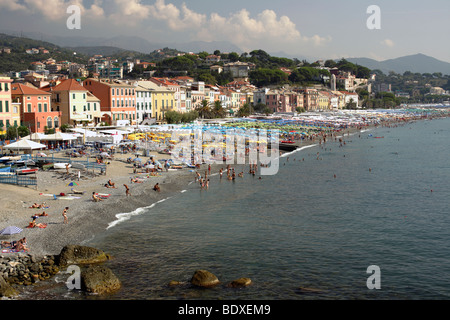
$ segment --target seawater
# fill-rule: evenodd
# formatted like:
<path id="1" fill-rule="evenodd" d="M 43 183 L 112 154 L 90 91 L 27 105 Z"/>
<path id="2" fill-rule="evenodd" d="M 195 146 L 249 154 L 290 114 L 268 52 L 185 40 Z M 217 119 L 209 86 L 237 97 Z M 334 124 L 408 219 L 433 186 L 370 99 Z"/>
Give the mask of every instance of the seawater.
<path id="1" fill-rule="evenodd" d="M 109 299 L 206 299 L 279 300 L 308 299 L 450 299 L 450 281 L 446 274 L 450 262 L 450 212 L 449 207 L 450 185 L 450 167 L 448 143 L 450 139 L 450 118 L 414 122 L 393 128 L 381 127 L 344 137 L 345 145 L 331 139 L 325 144 L 309 147 L 280 158 L 279 172 L 273 176 L 254 177 L 248 173 L 248 166 L 235 166 L 236 174 L 244 170 L 244 177 L 231 181 L 213 176 L 208 190 L 201 190 L 194 182 L 168 200 L 137 211 L 122 221 L 118 221 L 86 245 L 100 248 L 116 257 L 107 264 L 122 281 L 123 288 Z M 188 282 L 197 269 L 205 269 L 215 274 L 223 284 L 207 291 L 183 286 L 170 288 L 166 285 L 172 280 Z M 67 290 L 61 283 L 37 295 L 61 299 L 99 299 Z M 373 265 L 380 267 L 381 289 L 367 289 L 367 268 Z M 226 288 L 226 283 L 241 277 L 251 278 L 253 284 L 243 289 Z M 312 292 L 301 291 L 299 287 L 316 289 Z"/>

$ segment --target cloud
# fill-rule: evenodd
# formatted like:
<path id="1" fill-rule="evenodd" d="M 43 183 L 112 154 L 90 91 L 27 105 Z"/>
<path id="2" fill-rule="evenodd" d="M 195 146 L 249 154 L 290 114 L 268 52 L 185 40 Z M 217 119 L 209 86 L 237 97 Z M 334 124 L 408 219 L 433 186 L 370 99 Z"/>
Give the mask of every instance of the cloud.
<path id="1" fill-rule="evenodd" d="M 26 8 L 24 5 L 20 4 L 15 1 L 7 0 L 0 0 L 0 9 L 5 9 L 11 11 L 15 11 L 26 10 Z"/>
<path id="2" fill-rule="evenodd" d="M 384 39 L 386 40 L 381 41 L 381 45 L 382 44 L 388 47 L 394 47 L 395 45 L 393 41 L 389 39 Z"/>
<path id="3" fill-rule="evenodd" d="M 90 8 L 85 4 L 87 0 L 24 0 L 18 1 L 0 0 L 0 9 L 5 9 L 9 11 L 20 11 L 30 14 L 39 14 L 47 21 L 65 21 L 68 17 L 66 10 L 69 5 L 78 5 L 81 10 L 83 26 L 95 25 L 99 27 L 103 26 L 111 31 L 111 24 L 116 30 L 119 26 L 122 33 L 126 27 L 131 27 L 133 32 L 150 34 L 159 33 L 176 38 L 181 36 L 188 40 L 215 41 L 228 41 L 246 49 L 267 47 L 276 48 L 287 45 L 291 46 L 306 45 L 315 47 L 323 45 L 331 41 L 331 38 L 314 35 L 310 37 L 303 36 L 289 17 L 285 15 L 279 17 L 275 11 L 267 9 L 255 15 L 244 9 L 231 13 L 227 17 L 214 12 L 208 15 L 193 11 L 184 3 L 178 6 L 163 0 L 156 0 L 151 4 L 138 0 L 96 0 L 90 1 Z"/>

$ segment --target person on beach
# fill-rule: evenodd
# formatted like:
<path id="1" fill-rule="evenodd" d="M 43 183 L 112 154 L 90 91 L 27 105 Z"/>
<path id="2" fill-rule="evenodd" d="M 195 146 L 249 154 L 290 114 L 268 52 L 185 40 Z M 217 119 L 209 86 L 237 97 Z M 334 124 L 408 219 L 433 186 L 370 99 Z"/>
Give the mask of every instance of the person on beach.
<path id="1" fill-rule="evenodd" d="M 156 183 L 153 188 L 154 191 L 160 192 L 160 190 L 159 183 Z"/>
<path id="2" fill-rule="evenodd" d="M 222 179 L 223 173 L 223 168 L 221 168 L 219 172 L 220 178 L 221 179 Z"/>
<path id="3" fill-rule="evenodd" d="M 115 186 L 115 183 L 112 182 L 110 178 L 108 181 L 108 185 L 113 188 L 117 188 Z"/>
<path id="4" fill-rule="evenodd" d="M 67 211 L 68 213 L 69 207 L 65 207 L 63 211 L 62 215 L 64 218 L 63 224 L 64 222 L 64 224 L 68 224 Z"/>
<path id="5" fill-rule="evenodd" d="M 69 165 L 67 162 L 65 165 L 66 169 L 66 173 L 69 174 Z"/>
<path id="6" fill-rule="evenodd" d="M 93 201 L 96 202 L 102 201 L 104 199 L 101 199 L 101 198 L 97 196 L 95 192 L 93 192 L 92 197 Z"/>
<path id="7" fill-rule="evenodd" d="M 125 186 L 126 191 L 124 192 L 126 192 L 126 196 L 131 196 L 129 188 L 126 184 L 123 184 L 124 188 Z"/>

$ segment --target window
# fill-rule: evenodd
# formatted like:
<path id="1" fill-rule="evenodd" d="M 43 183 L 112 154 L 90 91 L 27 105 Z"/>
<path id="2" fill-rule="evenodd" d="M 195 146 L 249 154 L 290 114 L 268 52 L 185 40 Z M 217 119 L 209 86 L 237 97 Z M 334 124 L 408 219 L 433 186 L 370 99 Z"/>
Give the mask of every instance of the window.
<path id="1" fill-rule="evenodd" d="M 5 83 L 5 91 L 8 91 L 9 90 L 8 85 L 8 83 Z"/>
<path id="2" fill-rule="evenodd" d="M 40 96 L 38 96 L 38 100 L 41 100 L 43 98 Z"/>
<path id="3" fill-rule="evenodd" d="M 95 104 L 94 102 L 93 107 L 94 105 L 93 110 L 96 111 L 96 103 Z"/>
<path id="4" fill-rule="evenodd" d="M 4 128 L 4 125 L 3 120 L 0 120 L 0 128 Z"/>
<path id="5" fill-rule="evenodd" d="M 38 112 L 42 112 L 42 105 L 40 102 L 38 105 Z"/>
<path id="6" fill-rule="evenodd" d="M 73 99 L 75 99 L 75 92 L 73 95 Z"/>
<path id="7" fill-rule="evenodd" d="M 113 97 L 115 94 L 115 90 L 116 89 L 112 88 L 112 93 Z"/>
<path id="8" fill-rule="evenodd" d="M 112 107 L 115 107 L 115 100 L 112 100 Z M 95 109 L 94 108 L 94 110 L 95 110 Z"/>
<path id="9" fill-rule="evenodd" d="M 54 119 L 54 124 L 55 128 L 58 128 L 59 126 L 59 119 L 60 118 L 56 117 Z"/>
<path id="10" fill-rule="evenodd" d="M 48 107 L 47 103 L 44 103 L 44 112 L 47 112 L 48 111 Z"/>
<path id="11" fill-rule="evenodd" d="M 9 128 L 10 126 L 10 120 L 6 120 L 6 127 Z"/>
<path id="12" fill-rule="evenodd" d="M 83 93 L 83 99 L 86 99 L 86 95 L 87 94 Z"/>
<path id="13" fill-rule="evenodd" d="M 87 110 L 90 111 L 90 103 L 87 103 Z"/>
<path id="14" fill-rule="evenodd" d="M 31 113 L 32 112 L 31 108 L 31 104 L 29 102 L 27 105 L 27 112 Z"/>
<path id="15" fill-rule="evenodd" d="M 73 108 L 73 112 L 76 112 L 76 106 L 74 104 Z"/>
<path id="16" fill-rule="evenodd" d="M 0 112 L 3 112 L 3 101 L 0 100 Z"/>
<path id="17" fill-rule="evenodd" d="M 47 128 L 50 129 L 52 128 L 52 119 L 53 118 L 49 117 L 47 119 Z"/>

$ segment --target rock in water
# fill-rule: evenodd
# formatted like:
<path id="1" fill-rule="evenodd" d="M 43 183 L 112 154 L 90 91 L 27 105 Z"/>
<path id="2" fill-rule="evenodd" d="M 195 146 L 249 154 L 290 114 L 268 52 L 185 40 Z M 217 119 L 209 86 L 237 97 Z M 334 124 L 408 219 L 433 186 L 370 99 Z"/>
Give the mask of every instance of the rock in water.
<path id="1" fill-rule="evenodd" d="M 10 297 L 17 296 L 18 294 L 18 292 L 7 283 L 1 275 L 0 277 L 0 297 Z"/>
<path id="2" fill-rule="evenodd" d="M 87 292 L 91 293 L 102 294 L 109 294 L 114 292 L 120 289 L 121 285 L 120 281 L 114 274 L 110 269 L 104 266 L 94 265 L 96 266 L 91 266 L 81 272 L 81 288 Z"/>
<path id="3" fill-rule="evenodd" d="M 213 274 L 205 270 L 197 270 L 194 274 L 191 280 L 191 284 L 201 287 L 212 287 L 220 283 L 220 282 L 217 277 Z"/>
<path id="4" fill-rule="evenodd" d="M 110 256 L 102 251 L 95 248 L 83 246 L 75 245 L 66 245 L 61 251 L 59 258 L 59 266 L 66 266 L 72 264 L 88 264 L 102 262 L 109 260 Z"/>
<path id="5" fill-rule="evenodd" d="M 240 278 L 236 280 L 235 280 L 230 283 L 229 283 L 228 287 L 236 288 L 240 288 L 249 286 L 252 282 L 251 279 L 247 278 Z"/>

